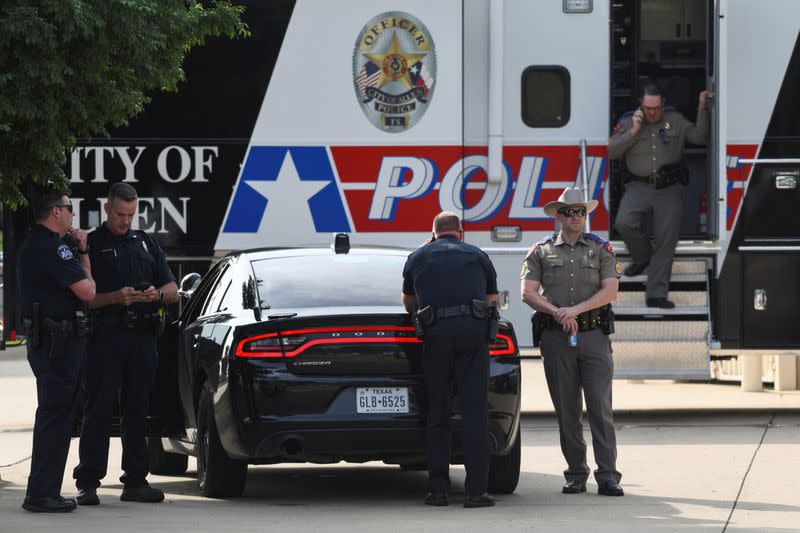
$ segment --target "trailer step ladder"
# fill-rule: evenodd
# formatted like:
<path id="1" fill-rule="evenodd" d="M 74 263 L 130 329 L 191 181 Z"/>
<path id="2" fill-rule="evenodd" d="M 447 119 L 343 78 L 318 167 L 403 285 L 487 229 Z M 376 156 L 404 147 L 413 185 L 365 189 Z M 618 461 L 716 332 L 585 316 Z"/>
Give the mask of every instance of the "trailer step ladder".
<path id="1" fill-rule="evenodd" d="M 615 333 L 611 336 L 615 369 L 614 375 L 615 379 L 660 379 L 705 380 L 710 378 L 709 343 L 709 276 L 712 265 L 712 258 L 679 256 L 674 259 L 670 281 L 669 299 L 675 303 L 675 309 L 647 308 L 645 294 L 647 276 L 621 277 L 618 298 L 612 303 L 616 319 Z M 630 262 L 630 258 L 620 257 L 619 262 L 623 270 Z"/>

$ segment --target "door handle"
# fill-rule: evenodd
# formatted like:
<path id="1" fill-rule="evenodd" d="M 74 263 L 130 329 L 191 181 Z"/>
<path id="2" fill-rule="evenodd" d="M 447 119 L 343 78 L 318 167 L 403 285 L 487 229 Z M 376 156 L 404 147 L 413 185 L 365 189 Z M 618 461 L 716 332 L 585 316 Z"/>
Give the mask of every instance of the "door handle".
<path id="1" fill-rule="evenodd" d="M 762 289 L 754 289 L 754 309 L 760 311 L 765 311 L 767 306 L 767 295 L 766 290 Z"/>

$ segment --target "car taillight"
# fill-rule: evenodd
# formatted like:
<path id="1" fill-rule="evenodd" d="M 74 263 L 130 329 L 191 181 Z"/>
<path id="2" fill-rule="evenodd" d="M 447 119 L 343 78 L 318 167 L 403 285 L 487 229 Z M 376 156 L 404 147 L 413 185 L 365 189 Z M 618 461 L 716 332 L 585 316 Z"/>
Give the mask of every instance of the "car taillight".
<path id="1" fill-rule="evenodd" d="M 279 336 L 278 333 L 273 333 L 245 339 L 238 344 L 236 354 L 239 357 L 281 357 L 283 352 L 291 352 L 306 342 L 306 337 L 294 335 L 288 336 Z"/>
<path id="2" fill-rule="evenodd" d="M 413 327 L 349 326 L 347 327 L 313 328 L 269 333 L 246 338 L 238 343 L 235 353 L 236 357 L 253 358 L 269 358 L 294 357 L 306 350 L 316 345 L 378 343 L 417 343 L 421 342 L 413 336 Z"/>
<path id="3" fill-rule="evenodd" d="M 503 334 L 498 334 L 494 343 L 489 345 L 489 352 L 491 356 L 513 355 L 515 351 L 515 347 L 513 341 L 510 336 Z"/>

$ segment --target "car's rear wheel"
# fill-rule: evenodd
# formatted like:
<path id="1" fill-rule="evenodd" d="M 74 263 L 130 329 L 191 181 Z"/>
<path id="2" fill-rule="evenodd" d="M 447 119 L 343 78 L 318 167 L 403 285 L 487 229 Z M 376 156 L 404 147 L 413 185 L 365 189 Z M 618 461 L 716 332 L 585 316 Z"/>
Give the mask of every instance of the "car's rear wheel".
<path id="1" fill-rule="evenodd" d="M 188 465 L 188 456 L 183 454 L 168 453 L 164 449 L 160 438 L 151 436 L 148 440 L 149 472 L 158 475 L 179 475 L 186 472 Z"/>
<path id="2" fill-rule="evenodd" d="M 211 396 L 208 392 L 203 391 L 200 397 L 198 409 L 198 445 L 197 464 L 198 482 L 203 496 L 213 498 L 237 497 L 241 495 L 244 489 L 247 473 L 247 463 L 244 461 L 232 459 L 226 453 L 221 443 L 215 421 Z"/>
<path id="3" fill-rule="evenodd" d="M 513 493 L 517 486 L 520 472 L 521 450 L 521 431 L 518 430 L 513 446 L 507 455 L 499 456 L 491 456 L 490 463 L 488 483 L 488 492 L 495 494 L 508 494 Z"/>

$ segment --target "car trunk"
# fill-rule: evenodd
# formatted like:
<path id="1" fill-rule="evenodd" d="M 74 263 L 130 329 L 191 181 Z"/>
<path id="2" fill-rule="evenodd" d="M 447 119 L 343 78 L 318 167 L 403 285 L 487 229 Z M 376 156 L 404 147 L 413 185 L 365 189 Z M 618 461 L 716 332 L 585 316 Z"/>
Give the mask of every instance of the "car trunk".
<path id="1" fill-rule="evenodd" d="M 245 328 L 236 343 L 236 357 L 284 362 L 290 373 L 300 376 L 397 376 L 421 375 L 422 343 L 416 338 L 407 314 L 403 313 L 371 314 L 318 314 L 303 310 L 303 316 L 280 316 Z"/>

